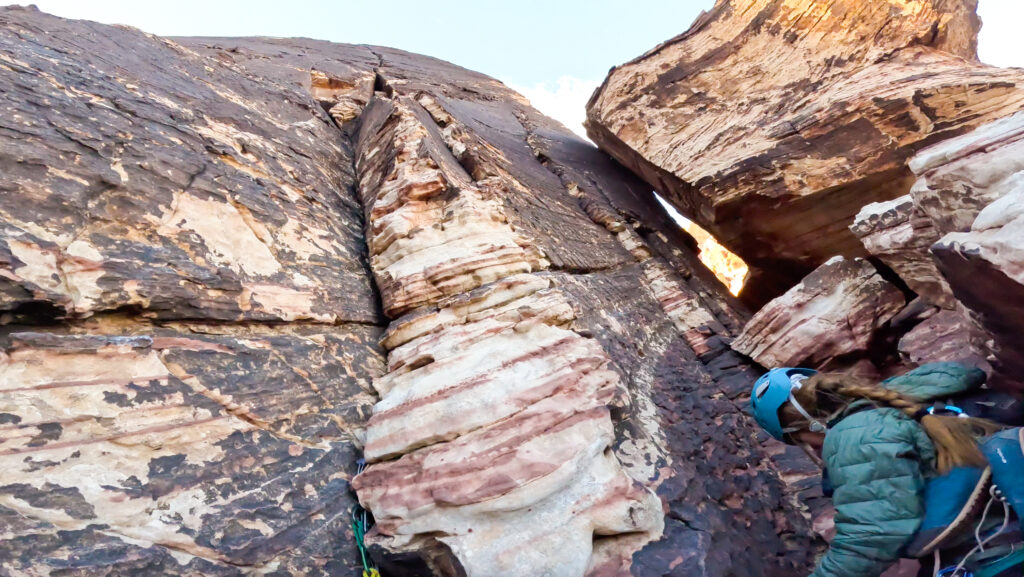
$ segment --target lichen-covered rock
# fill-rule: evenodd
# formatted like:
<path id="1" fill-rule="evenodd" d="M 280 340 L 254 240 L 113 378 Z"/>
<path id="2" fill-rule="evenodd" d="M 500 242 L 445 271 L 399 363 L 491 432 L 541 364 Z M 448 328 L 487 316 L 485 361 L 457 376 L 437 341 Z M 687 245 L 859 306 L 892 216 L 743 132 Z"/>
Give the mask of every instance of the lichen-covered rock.
<path id="1" fill-rule="evenodd" d="M 996 69 L 976 61 L 976 0 L 845 0 L 830 2 L 815 0 L 720 0 L 687 31 L 612 71 L 588 104 L 588 134 L 596 143 L 642 177 L 685 214 L 704 227 L 752 266 L 746 297 L 760 304 L 781 293 L 832 255 L 860 256 L 864 250 L 846 227 L 864 204 L 904 196 L 914 181 L 905 163 L 920 148 L 1019 110 L 1024 103 L 1024 72 L 1017 69 Z"/>
<path id="2" fill-rule="evenodd" d="M 383 48 L 280 39 L 160 39 L 131 29 L 57 19 L 30 9 L 0 8 L 0 71 L 5 111 L 0 120 L 0 409 L 0 467 L 0 564 L 10 574 L 354 575 L 360 562 L 349 525 L 355 485 L 379 522 L 368 541 L 385 574 L 552 575 L 761 574 L 782 577 L 806 570 L 815 550 L 793 488 L 785 486 L 740 407 L 756 369 L 727 346 L 747 316 L 696 259 L 683 235 L 639 180 L 494 80 L 434 59 Z M 354 480 L 356 458 L 363 449 L 372 465 Z"/>
<path id="3" fill-rule="evenodd" d="M 849 363 L 851 354 L 866 353 L 876 332 L 903 308 L 906 299 L 901 291 L 880 276 L 871 264 L 865 260 L 836 257 L 820 267 L 791 290 L 771 302 L 754 315 L 732 345 L 735 350 L 749 356 L 766 367 L 793 366 L 808 366 L 816 368 L 834 368 L 829 364 L 839 360 Z"/>

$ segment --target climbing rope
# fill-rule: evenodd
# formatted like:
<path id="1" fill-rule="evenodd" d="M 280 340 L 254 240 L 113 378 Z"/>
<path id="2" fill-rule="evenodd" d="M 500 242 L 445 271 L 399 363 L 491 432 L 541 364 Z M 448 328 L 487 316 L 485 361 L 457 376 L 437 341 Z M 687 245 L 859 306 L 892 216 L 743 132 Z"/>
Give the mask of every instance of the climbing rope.
<path id="1" fill-rule="evenodd" d="M 981 518 L 976 526 L 974 534 L 977 545 L 969 551 L 955 567 L 949 567 L 940 570 L 938 549 L 936 553 L 935 573 L 936 577 L 985 577 L 996 574 L 1020 562 L 1020 550 L 1011 549 L 1010 553 L 999 559 L 986 562 L 986 567 L 977 573 L 966 570 L 966 566 L 976 553 L 985 553 L 985 546 L 1007 530 L 1011 516 L 1008 502 L 997 486 L 992 485 L 989 490 L 990 497 L 983 511 Z M 1001 526 L 986 538 L 981 538 L 981 532 L 994 502 L 1002 503 L 1003 510 L 1003 520 Z M 1004 566 L 1005 561 L 1011 562 Z"/>
<path id="2" fill-rule="evenodd" d="M 352 511 L 352 527 L 355 541 L 360 554 L 363 567 L 362 577 L 382 577 L 379 571 L 368 557 L 364 541 L 365 534 L 369 528 L 368 512 L 357 502 Z M 364 459 L 359 459 L 357 463 L 357 475 L 363 472 L 366 467 L 366 463 Z"/>

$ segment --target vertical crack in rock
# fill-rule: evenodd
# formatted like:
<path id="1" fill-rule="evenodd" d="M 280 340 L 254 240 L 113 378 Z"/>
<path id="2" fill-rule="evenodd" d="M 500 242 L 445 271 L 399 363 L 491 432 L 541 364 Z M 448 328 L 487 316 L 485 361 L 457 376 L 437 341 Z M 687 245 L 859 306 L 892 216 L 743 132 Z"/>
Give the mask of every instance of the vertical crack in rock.
<path id="1" fill-rule="evenodd" d="M 434 59 L 391 50 L 295 39 L 161 39 L 129 29 L 58 19 L 30 10 L 0 8 L 0 74 L 11 95 L 0 118 L 0 161 L 6 169 L 0 206 L 0 322 L 54 325 L 6 328 L 1 336 L 0 426 L 8 435 L 0 463 L 12 475 L 0 492 L 0 554 L 15 575 L 43 570 L 126 575 L 348 574 L 360 562 L 347 521 L 358 446 L 375 462 L 354 483 L 380 523 L 370 542 L 384 565 L 440 575 L 517 575 L 793 574 L 806 566 L 811 550 L 801 515 L 736 403 L 746 391 L 754 368 L 725 344 L 744 316 L 704 269 L 643 184 L 494 80 Z M 53 274 L 61 246 L 81 257 L 89 305 L 68 318 L 69 292 Z M 382 308 L 393 321 L 382 335 Z"/>
<path id="2" fill-rule="evenodd" d="M 468 177 L 443 145 L 429 137 L 427 127 L 422 121 L 426 114 L 415 102 L 399 96 L 395 101 L 374 100 L 375 110 L 367 111 L 368 123 L 386 107 L 393 109 L 379 130 L 371 135 L 366 127 L 361 130 L 357 164 L 360 175 L 360 193 L 366 206 L 371 265 L 380 288 L 386 314 L 393 318 L 420 306 L 512 274 L 543 269 L 548 263 L 540 251 L 510 227 L 498 201 L 498 191 L 488 189 Z"/>
<path id="3" fill-rule="evenodd" d="M 373 381 L 381 397 L 367 426 L 365 455 L 373 465 L 353 482 L 361 499 L 377 518 L 376 541 L 392 550 L 417 550 L 429 539 L 445 543 L 467 575 L 583 575 L 591 564 L 593 535 L 645 533 L 639 544 L 659 534 L 662 521 L 660 502 L 650 491 L 624 473 L 611 448 L 614 433 L 608 405 L 621 382 L 601 344 L 570 330 L 576 315 L 569 300 L 541 271 L 550 265 L 533 243 L 510 227 L 499 199 L 523 186 L 492 162 L 468 155 L 457 125 L 430 96 L 389 98 L 378 91 L 362 116 L 356 152 L 361 196 L 366 205 L 371 261 L 387 311 L 394 319 L 383 342 L 389 349 L 389 374 Z"/>

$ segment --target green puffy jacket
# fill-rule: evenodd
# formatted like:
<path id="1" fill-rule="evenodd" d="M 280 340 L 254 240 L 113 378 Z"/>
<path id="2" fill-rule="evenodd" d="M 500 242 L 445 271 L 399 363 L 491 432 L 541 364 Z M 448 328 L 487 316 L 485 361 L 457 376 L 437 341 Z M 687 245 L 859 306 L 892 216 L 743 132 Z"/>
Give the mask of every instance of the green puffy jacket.
<path id="1" fill-rule="evenodd" d="M 839 420 L 826 434 L 822 455 L 833 489 L 836 534 L 827 553 L 812 573 L 812 577 L 877 577 L 898 559 L 924 518 L 924 486 L 935 474 L 935 450 L 931 441 L 917 422 L 895 409 L 878 408 L 854 412 Z M 921 401 L 967 391 L 978 386 L 986 379 L 983 371 L 956 363 L 931 363 L 883 382 L 883 386 Z M 853 404 L 848 411 L 864 403 Z"/>

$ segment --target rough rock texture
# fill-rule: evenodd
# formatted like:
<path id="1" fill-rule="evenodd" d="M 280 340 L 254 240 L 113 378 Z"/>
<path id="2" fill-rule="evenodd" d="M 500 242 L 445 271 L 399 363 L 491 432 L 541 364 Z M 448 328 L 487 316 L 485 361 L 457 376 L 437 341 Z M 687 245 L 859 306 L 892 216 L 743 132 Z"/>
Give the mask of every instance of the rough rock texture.
<path id="1" fill-rule="evenodd" d="M 905 297 L 900 290 L 880 276 L 867 260 L 836 257 L 821 266 L 799 284 L 761 309 L 750 321 L 732 344 L 733 348 L 767 367 L 792 366 L 808 366 L 816 368 L 836 368 L 838 363 L 848 363 L 853 355 L 866 353 L 876 332 L 905 306 Z"/>
<path id="2" fill-rule="evenodd" d="M 911 191 L 916 209 L 930 218 L 939 236 L 954 232 L 967 232 L 972 228 L 979 213 L 992 202 L 1024 186 L 1024 111 L 987 124 L 968 134 L 925 149 L 908 164 L 918 177 Z"/>
<path id="3" fill-rule="evenodd" d="M 613 71 L 588 103 L 588 134 L 600 146 L 646 180 L 685 215 L 697 221 L 752 266 L 747 301 L 760 304 L 783 292 L 832 255 L 863 255 L 863 248 L 846 227 L 864 204 L 906 195 L 913 179 L 905 163 L 918 149 L 1019 109 L 1024 103 L 1024 70 L 986 67 L 975 58 L 978 23 L 975 0 L 837 0 L 720 0 L 687 31 Z"/>
<path id="4" fill-rule="evenodd" d="M 922 173 L 921 180 L 915 188 L 919 205 L 933 212 L 939 230 L 963 230 L 946 234 L 931 249 L 956 298 L 974 314 L 993 339 L 995 385 L 1024 391 L 1024 381 L 1020 376 L 1024 370 L 1024 355 L 1021 351 L 1019 336 L 1024 325 L 1024 198 L 1024 114 L 1018 114 L 924 152 L 914 161 L 914 167 Z M 968 230 L 961 228 L 973 218 Z"/>
<path id="5" fill-rule="evenodd" d="M 4 96 L 0 118 L 0 305 L 3 326 L 0 335 L 0 469 L 0 555 L 5 573 L 17 575 L 76 574 L 136 575 L 141 574 L 237 575 L 250 568 L 280 574 L 347 573 L 358 565 L 348 525 L 358 434 L 377 398 L 369 382 L 385 368 L 377 296 L 367 267 L 360 206 L 348 190 L 353 177 L 351 150 L 319 106 L 301 91 L 251 78 L 176 45 L 135 31 L 60 20 L 27 9 L 0 10 L 0 83 Z"/>
<path id="6" fill-rule="evenodd" d="M 913 198 L 908 194 L 891 201 L 867 204 L 856 216 L 850 228 L 871 255 L 878 257 L 898 275 L 908 287 L 929 303 L 947 309 L 955 309 L 956 302 L 949 287 L 928 251 L 931 246 L 941 236 L 930 218 L 915 208 Z"/>
<path id="7" fill-rule="evenodd" d="M 791 575 L 808 569 L 813 543 L 793 490 L 781 481 L 741 403 L 756 368 L 728 348 L 746 316 L 694 256 L 691 242 L 655 202 L 646 185 L 490 78 L 439 61 L 394 50 L 304 40 L 176 39 L 173 42 L 121 27 L 69 22 L 26 9 L 0 9 L 0 565 L 6 574 L 354 575 L 359 561 L 349 528 L 350 484 L 363 448 L 372 465 L 352 482 L 380 522 L 370 538 L 375 556 L 389 575 Z"/>
<path id="8" fill-rule="evenodd" d="M 959 310 L 942 310 L 915 326 L 901 337 L 898 343 L 898 349 L 901 357 L 913 367 L 932 362 L 954 361 L 988 369 L 986 345 L 987 334 L 964 312 Z"/>
<path id="9" fill-rule="evenodd" d="M 385 343 L 389 350 L 389 373 L 373 383 L 382 398 L 368 424 L 365 452 L 372 466 L 354 482 L 361 500 L 379 519 L 374 543 L 391 550 L 448 548 L 459 563 L 450 573 L 488 576 L 538 574 L 565 575 L 646 574 L 649 554 L 633 552 L 666 533 L 661 505 L 653 492 L 675 473 L 659 470 L 672 452 L 652 411 L 656 402 L 644 376 L 627 381 L 612 369 L 613 353 L 596 336 L 610 331 L 582 329 L 589 304 L 605 299 L 597 286 L 568 289 L 572 277 L 556 271 L 570 267 L 575 275 L 630 266 L 647 311 L 653 307 L 693 349 L 704 351 L 709 335 L 727 334 L 721 322 L 663 261 L 605 200 L 603 179 L 562 183 L 558 159 L 543 149 L 533 121 L 513 103 L 499 108 L 434 93 L 405 96 L 401 82 L 376 93 L 360 117 L 356 142 L 360 192 L 367 212 L 371 261 L 391 323 Z M 619 395 L 632 430 L 622 433 L 618 447 L 609 405 Z M 485 127 L 498 125 L 519 136 L 519 142 L 505 143 Z M 586 233 L 594 237 L 593 247 L 581 252 L 574 243 Z M 480 92 L 502 93 L 502 86 L 481 82 Z M 526 217 L 530 197 L 548 206 L 547 213 L 534 206 Z M 574 230 L 577 236 L 554 236 L 554 230 Z M 688 567 L 712 552 L 698 550 Z M 569 134 L 555 132 L 549 136 L 565 142 Z M 515 152 L 532 152 L 513 164 Z M 683 535 L 668 533 L 669 543 Z"/>

